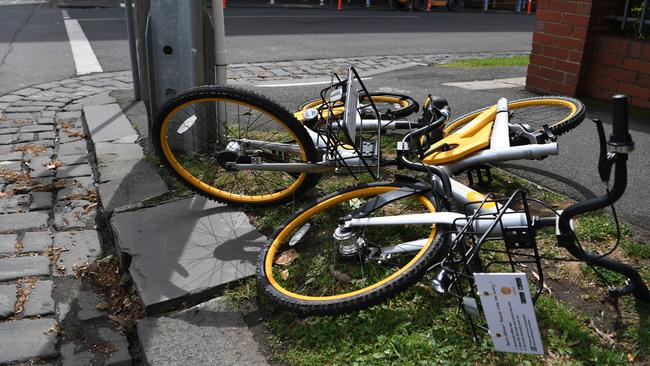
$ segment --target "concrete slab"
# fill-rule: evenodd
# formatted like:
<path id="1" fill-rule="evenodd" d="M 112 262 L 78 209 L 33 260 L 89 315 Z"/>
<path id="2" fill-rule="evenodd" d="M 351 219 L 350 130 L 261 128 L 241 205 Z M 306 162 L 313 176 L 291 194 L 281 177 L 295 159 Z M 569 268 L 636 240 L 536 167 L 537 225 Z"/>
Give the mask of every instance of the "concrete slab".
<path id="1" fill-rule="evenodd" d="M 218 298 L 205 303 L 175 314 L 153 318 L 148 318 L 138 321 L 137 328 L 138 335 L 147 364 L 154 365 L 268 365 L 250 331 L 244 322 L 241 314 L 228 306 L 226 300 L 222 298 Z"/>
<path id="2" fill-rule="evenodd" d="M 137 161 L 119 161 L 103 164 L 98 167 L 101 182 L 98 186 L 99 194 L 104 208 L 106 212 L 111 212 L 119 207 L 140 202 L 167 192 L 167 187 L 160 176 L 157 169 L 148 162 L 143 160 Z"/>
<path id="3" fill-rule="evenodd" d="M 112 141 L 128 136 L 137 135 L 137 132 L 134 130 L 129 121 L 123 113 L 119 105 L 114 103 L 103 105 L 84 105 L 83 110 L 90 135 L 94 143 Z"/>
<path id="4" fill-rule="evenodd" d="M 75 266 L 81 265 L 92 262 L 101 255 L 101 246 L 99 237 L 99 233 L 95 230 L 83 230 L 81 231 L 59 232 L 54 235 L 54 247 L 68 249 L 61 253 L 56 264 L 56 270 L 53 275 L 57 276 L 64 275 L 69 276 L 74 275 L 73 270 Z"/>
<path id="5" fill-rule="evenodd" d="M 266 238 L 251 225 L 246 215 L 230 207 L 198 197 L 193 197 L 135 211 L 115 213 L 111 221 L 118 249 L 133 257 L 129 270 L 148 314 L 161 313 L 176 308 L 180 305 L 196 303 L 213 294 L 226 284 L 254 274 L 258 254 Z"/>
<path id="6" fill-rule="evenodd" d="M 41 318 L 43 319 L 25 319 L 0 323 L 0 364 L 24 361 L 34 358 L 50 358 L 59 355 L 56 349 L 57 337 L 57 329 L 55 321 L 52 319 Z"/>
<path id="7" fill-rule="evenodd" d="M 7 317 L 14 313 L 16 300 L 17 300 L 17 288 L 15 284 L 8 285 L 0 285 L 0 320 Z"/>
<path id="8" fill-rule="evenodd" d="M 116 161 L 135 160 L 142 160 L 144 156 L 141 145 L 128 143 L 127 144 L 119 143 L 102 142 L 102 143 L 95 143 L 95 151 L 98 163 L 103 164 Z"/>

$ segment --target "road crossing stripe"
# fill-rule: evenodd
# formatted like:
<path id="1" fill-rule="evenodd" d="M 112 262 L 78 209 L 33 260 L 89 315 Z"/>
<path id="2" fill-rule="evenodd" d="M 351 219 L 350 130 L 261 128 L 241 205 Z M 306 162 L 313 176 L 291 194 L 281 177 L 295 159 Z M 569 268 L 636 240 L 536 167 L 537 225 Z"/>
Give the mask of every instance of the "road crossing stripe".
<path id="1" fill-rule="evenodd" d="M 76 19 L 70 19 L 69 14 L 64 9 L 62 13 L 66 30 L 69 40 L 78 76 L 91 73 L 102 72 L 103 70 L 90 44 L 79 23 Z"/>

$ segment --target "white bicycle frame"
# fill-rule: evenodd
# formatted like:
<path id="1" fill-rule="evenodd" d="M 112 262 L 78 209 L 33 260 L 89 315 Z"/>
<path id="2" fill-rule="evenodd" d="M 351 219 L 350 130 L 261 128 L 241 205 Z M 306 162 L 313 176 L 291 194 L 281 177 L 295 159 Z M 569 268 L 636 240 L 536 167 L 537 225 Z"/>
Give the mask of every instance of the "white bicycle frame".
<path id="1" fill-rule="evenodd" d="M 413 214 L 350 219 L 341 224 L 340 228 L 349 229 L 357 227 L 417 224 L 428 225 L 444 225 L 455 226 L 458 231 L 464 228 L 468 223 L 466 214 L 450 212 L 433 212 L 435 213 Z M 496 203 L 490 202 L 484 205 L 480 203 L 486 198 L 480 193 L 466 186 L 455 180 L 450 179 L 453 196 L 458 206 L 474 211 L 478 210 L 481 217 L 472 223 L 472 231 L 479 234 L 485 234 L 492 227 L 497 215 Z M 497 106 L 497 115 L 492 132 L 490 148 L 484 156 L 491 156 L 503 153 L 507 154 L 512 148 L 509 143 L 508 112 L 506 99 L 502 97 Z M 494 225 L 488 236 L 493 237 L 502 236 L 501 229 L 526 226 L 528 221 L 525 213 L 506 210 L 500 220 L 503 225 Z M 381 255 L 387 255 L 420 250 L 430 239 L 420 239 L 381 248 Z M 557 154 L 557 144 L 553 143 L 556 152 Z"/>

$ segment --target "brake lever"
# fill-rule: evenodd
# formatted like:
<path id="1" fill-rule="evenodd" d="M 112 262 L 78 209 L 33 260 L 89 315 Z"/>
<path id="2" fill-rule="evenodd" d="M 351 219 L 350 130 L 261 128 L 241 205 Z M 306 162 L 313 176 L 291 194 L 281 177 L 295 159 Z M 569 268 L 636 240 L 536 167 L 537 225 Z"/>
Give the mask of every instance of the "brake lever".
<path id="1" fill-rule="evenodd" d="M 606 136 L 602 122 L 600 119 L 593 119 L 597 129 L 600 149 L 599 155 L 598 170 L 600 177 L 603 182 L 608 182 L 610 178 L 613 161 L 610 157 L 607 151 L 607 143 Z"/>

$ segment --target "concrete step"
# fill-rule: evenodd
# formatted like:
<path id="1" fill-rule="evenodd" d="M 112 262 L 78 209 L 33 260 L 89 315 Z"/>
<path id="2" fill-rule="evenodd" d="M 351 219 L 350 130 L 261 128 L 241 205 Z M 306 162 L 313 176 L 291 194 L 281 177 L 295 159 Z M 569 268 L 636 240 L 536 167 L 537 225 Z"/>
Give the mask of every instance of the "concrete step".
<path id="1" fill-rule="evenodd" d="M 217 298 L 202 304 L 177 313 L 152 318 L 148 318 L 138 321 L 137 331 L 147 365 L 253 365 L 262 366 L 268 364 L 244 321 L 241 313 L 230 307 L 225 298 Z"/>
<path id="2" fill-rule="evenodd" d="M 266 238 L 253 227 L 245 214 L 230 207 L 199 197 L 192 197 L 132 211 L 115 212 L 111 221 L 118 249 L 132 258 L 129 270 L 148 315 L 164 313 L 188 304 L 195 304 L 213 296 L 226 284 L 254 274 L 258 254 Z"/>

